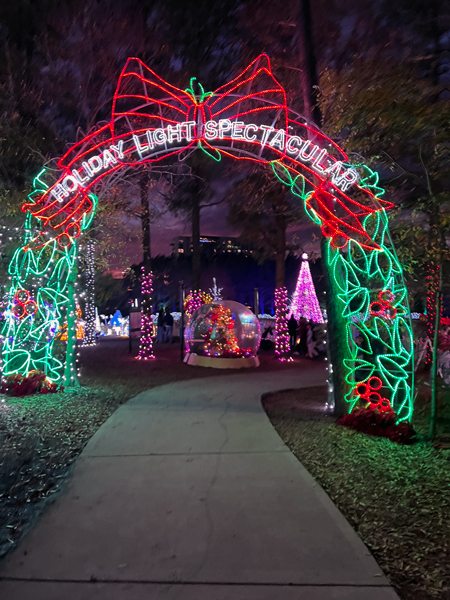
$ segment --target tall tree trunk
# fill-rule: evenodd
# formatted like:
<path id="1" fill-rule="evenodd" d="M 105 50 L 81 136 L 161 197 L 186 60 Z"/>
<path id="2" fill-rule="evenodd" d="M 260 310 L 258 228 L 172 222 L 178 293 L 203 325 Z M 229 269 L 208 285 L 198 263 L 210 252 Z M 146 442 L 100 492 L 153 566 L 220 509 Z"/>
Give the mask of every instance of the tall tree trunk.
<path id="1" fill-rule="evenodd" d="M 311 4 L 310 0 L 298 0 L 297 22 L 299 54 L 300 58 L 300 83 L 302 91 L 305 116 L 311 119 L 316 125 L 320 126 L 321 122 L 321 115 L 319 107 L 317 105 L 316 91 L 318 83 L 317 70 L 317 62 L 314 49 L 313 28 L 311 8 Z"/>
<path id="2" fill-rule="evenodd" d="M 150 225 L 150 217 L 149 204 L 148 191 L 149 175 L 147 171 L 145 171 L 140 178 L 140 188 L 141 210 L 142 239 L 143 259 L 143 266 L 145 267 L 146 273 L 150 273 L 151 269 L 151 248 Z"/>
<path id="3" fill-rule="evenodd" d="M 337 416 L 344 414 L 349 411 L 345 400 L 345 396 L 348 391 L 348 385 L 345 378 L 344 360 L 349 358 L 346 341 L 347 337 L 346 323 L 345 319 L 342 315 L 342 305 L 337 296 L 337 292 L 332 273 L 327 264 L 327 250 L 328 242 L 327 238 L 322 237 L 321 244 L 321 250 L 323 269 L 326 285 L 327 334 L 329 381 L 330 396 L 334 396 L 334 412 Z"/>
<path id="4" fill-rule="evenodd" d="M 201 270 L 201 255 L 200 232 L 200 202 L 198 193 L 194 191 L 192 199 L 192 274 L 192 290 L 196 291 L 200 290 Z"/>
<path id="5" fill-rule="evenodd" d="M 276 281 L 275 288 L 277 289 L 285 286 L 285 266 L 286 244 L 286 222 L 282 215 L 277 215 L 276 220 L 277 229 L 276 238 Z"/>
<path id="6" fill-rule="evenodd" d="M 152 316 L 152 294 L 151 251 L 150 224 L 149 199 L 148 194 L 149 174 L 146 170 L 142 175 L 140 181 L 141 213 L 142 239 L 143 258 L 141 292 L 141 324 L 139 352 L 137 358 L 141 360 L 154 359 L 152 335 L 153 333 Z"/>
<path id="7" fill-rule="evenodd" d="M 328 350 L 333 371 L 329 376 L 329 383 L 334 395 L 334 414 L 339 415 L 347 412 L 347 405 L 344 399 L 347 386 L 345 379 L 344 350 L 344 344 L 347 334 L 345 321 L 338 310 L 339 304 L 333 282 L 333 276 L 329 269 L 326 258 L 327 240 L 322 238 L 321 248 L 323 269 L 327 286 L 326 301 L 326 307 L 328 318 L 327 330 Z M 322 119 L 320 109 L 317 104 L 316 91 L 318 83 L 317 64 L 314 48 L 313 29 L 311 6 L 310 0 L 298 0 L 297 24 L 300 65 L 300 83 L 302 90 L 305 116 L 311 120 L 320 127 Z"/>

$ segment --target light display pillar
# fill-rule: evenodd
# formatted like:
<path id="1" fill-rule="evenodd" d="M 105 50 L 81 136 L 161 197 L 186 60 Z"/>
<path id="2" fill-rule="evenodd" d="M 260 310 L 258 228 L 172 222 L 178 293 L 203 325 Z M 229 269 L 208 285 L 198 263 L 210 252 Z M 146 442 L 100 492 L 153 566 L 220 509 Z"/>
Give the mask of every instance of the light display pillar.
<path id="1" fill-rule="evenodd" d="M 287 324 L 288 302 L 288 296 L 286 287 L 280 287 L 275 290 L 275 354 L 278 356 L 279 360 L 285 360 L 290 350 L 289 341 L 289 336 Z"/>
<path id="2" fill-rule="evenodd" d="M 294 316 L 297 321 L 302 317 L 317 323 L 324 323 L 324 321 L 315 290 L 309 266 L 308 256 L 305 252 L 302 256 L 302 261 L 299 275 L 296 287 L 289 310 L 289 314 Z"/>
<path id="3" fill-rule="evenodd" d="M 77 244 L 74 240 L 74 261 L 67 280 L 67 334 L 66 353 L 64 371 L 64 386 L 69 387 L 76 388 L 80 386 L 78 379 L 76 360 L 77 356 L 77 342 L 76 331 L 77 325 L 76 302 L 76 286 L 78 270 L 77 267 Z"/>
<path id="4" fill-rule="evenodd" d="M 440 319 L 442 316 L 442 306 L 440 305 L 439 319 L 436 318 L 436 308 L 437 304 L 440 275 L 440 264 L 427 264 L 427 335 L 431 342 L 431 344 L 427 346 L 427 352 L 425 362 L 426 365 L 431 365 L 433 358 L 433 353 L 432 346 L 434 338 L 435 328 L 436 323 L 440 323 Z"/>
<path id="5" fill-rule="evenodd" d="M 152 311 L 152 294 L 153 290 L 152 283 L 153 277 L 152 272 L 147 273 L 144 265 L 142 268 L 142 284 L 141 323 L 141 331 L 139 352 L 136 358 L 140 360 L 145 360 L 154 359 L 155 357 L 153 353 L 153 341 L 152 336 L 153 332 Z"/>
<path id="6" fill-rule="evenodd" d="M 96 338 L 95 334 L 96 326 L 95 299 L 95 271 L 94 267 L 95 261 L 95 247 L 93 242 L 88 242 L 86 246 L 86 296 L 85 313 L 84 346 L 92 346 L 96 344 Z"/>
<path id="7" fill-rule="evenodd" d="M 347 338 L 347 321 L 343 315 L 342 304 L 338 298 L 339 288 L 344 286 L 345 273 L 337 270 L 333 277 L 332 264 L 330 258 L 329 240 L 322 238 L 321 245 L 322 260 L 326 263 L 327 268 L 323 269 L 327 290 L 326 295 L 327 328 L 326 326 L 328 387 L 328 405 L 332 407 L 335 415 L 346 414 L 349 410 L 349 404 L 345 400 L 350 388 L 346 378 L 348 371 L 345 361 L 350 361 L 352 357 L 347 344 L 341 342 Z M 335 281 L 335 277 L 339 278 L 339 286 Z"/>

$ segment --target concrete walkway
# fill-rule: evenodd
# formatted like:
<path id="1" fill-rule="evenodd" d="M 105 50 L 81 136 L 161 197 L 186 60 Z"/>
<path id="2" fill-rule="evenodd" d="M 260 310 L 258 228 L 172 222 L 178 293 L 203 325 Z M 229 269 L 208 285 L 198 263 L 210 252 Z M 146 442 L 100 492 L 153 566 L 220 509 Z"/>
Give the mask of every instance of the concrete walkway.
<path id="1" fill-rule="evenodd" d="M 124 405 L 98 430 L 82 453 L 65 492 L 45 513 L 37 526 L 3 564 L 0 597 L 10 600 L 295 600 L 397 600 L 372 556 L 332 502 L 281 441 L 262 409 L 260 398 L 264 392 L 325 384 L 325 371 L 319 364 L 307 370 L 232 375 L 174 383 L 141 394 Z"/>

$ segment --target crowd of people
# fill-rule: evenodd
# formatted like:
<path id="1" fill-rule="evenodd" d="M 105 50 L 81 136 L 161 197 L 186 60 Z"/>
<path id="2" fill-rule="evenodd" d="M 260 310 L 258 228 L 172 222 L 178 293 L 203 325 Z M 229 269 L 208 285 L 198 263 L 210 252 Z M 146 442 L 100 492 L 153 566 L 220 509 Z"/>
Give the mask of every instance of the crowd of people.
<path id="1" fill-rule="evenodd" d="M 320 354 L 315 346 L 317 341 L 315 333 L 313 320 L 308 322 L 305 317 L 301 317 L 298 323 L 293 314 L 292 314 L 288 321 L 288 328 L 290 348 L 292 352 L 297 352 L 301 356 L 306 356 L 312 359 Z"/>
<path id="2" fill-rule="evenodd" d="M 174 319 L 171 313 L 169 308 L 166 308 L 165 313 L 162 307 L 159 311 L 157 321 L 157 333 L 156 342 L 159 343 L 172 343 L 173 339 L 173 331 Z"/>

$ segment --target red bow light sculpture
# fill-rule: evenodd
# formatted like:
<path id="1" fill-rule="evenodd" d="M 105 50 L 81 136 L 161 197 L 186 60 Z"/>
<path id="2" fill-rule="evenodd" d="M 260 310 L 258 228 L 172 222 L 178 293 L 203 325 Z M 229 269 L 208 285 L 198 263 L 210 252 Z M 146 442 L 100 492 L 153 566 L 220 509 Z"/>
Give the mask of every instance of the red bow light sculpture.
<path id="1" fill-rule="evenodd" d="M 41 221 L 44 230 L 52 227 L 62 246 L 80 234 L 83 224 L 82 219 L 93 210 L 93 202 L 88 192 L 101 178 L 125 165 L 158 161 L 176 154 L 180 155 L 197 146 L 218 161 L 222 155 L 269 164 L 277 164 L 289 173 L 293 183 L 299 176 L 311 192 L 306 195 L 306 205 L 321 223 L 323 233 L 332 239 L 335 246 L 343 246 L 350 238 L 369 248 L 378 248 L 365 231 L 361 222 L 368 214 L 393 205 L 376 198 L 370 190 L 357 185 L 356 169 L 348 168 L 348 157 L 337 145 L 314 126 L 288 109 L 284 88 L 273 78 L 269 58 L 262 54 L 236 78 L 213 92 L 204 93 L 203 87 L 192 79 L 189 89 L 182 90 L 167 83 L 136 58 L 129 58 L 122 72 L 113 100 L 111 121 L 73 146 L 58 162 L 62 174 L 48 190 L 31 195 L 33 201 L 22 208 Z"/>

